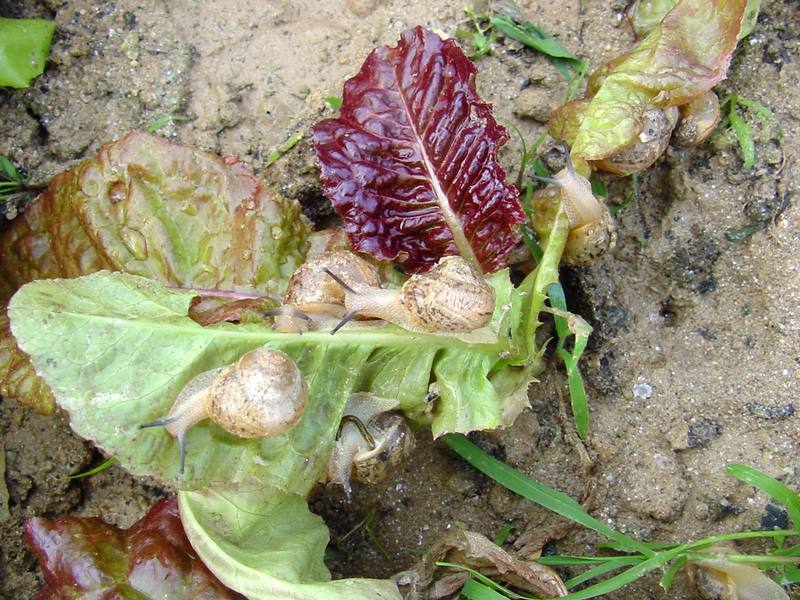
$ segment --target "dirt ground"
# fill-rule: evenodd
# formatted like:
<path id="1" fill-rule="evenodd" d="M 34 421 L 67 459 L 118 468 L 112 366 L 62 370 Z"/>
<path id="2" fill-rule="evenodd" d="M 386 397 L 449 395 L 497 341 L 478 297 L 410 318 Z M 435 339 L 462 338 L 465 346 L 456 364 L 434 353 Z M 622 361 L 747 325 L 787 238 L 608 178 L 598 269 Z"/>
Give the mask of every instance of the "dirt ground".
<path id="1" fill-rule="evenodd" d="M 563 270 L 569 305 L 596 328 L 583 367 L 591 402 L 591 430 L 585 454 L 558 402 L 566 394 L 563 374 L 555 361 L 531 392 L 532 406 L 509 431 L 475 434 L 474 441 L 522 471 L 579 499 L 587 494 L 592 513 L 615 528 L 647 540 L 684 541 L 713 533 L 785 526 L 786 512 L 769 505 L 765 496 L 723 474 L 728 463 L 749 463 L 797 489 L 800 436 L 800 213 L 798 143 L 800 121 L 798 41 L 800 6 L 793 1 L 765 0 L 756 30 L 737 50 L 727 79 L 717 90 L 722 97 L 733 91 L 770 107 L 776 118 L 765 124 L 754 122 L 757 160 L 752 170 L 744 169 L 732 131 L 722 128 L 700 149 L 671 151 L 639 179 L 639 196 L 618 213 L 619 239 L 616 249 L 590 268 Z M 394 44 L 401 31 L 418 23 L 451 35 L 464 20 L 463 0 L 357 0 L 240 2 L 236 0 L 0 1 L 0 15 L 55 18 L 57 32 L 46 73 L 25 91 L 0 91 L 0 151 L 41 181 L 96 152 L 99 144 L 171 113 L 189 119 L 164 126 L 159 133 L 173 140 L 241 158 L 287 195 L 300 199 L 317 223 L 327 219 L 312 153 L 305 141 L 268 169 L 263 168 L 268 153 L 291 134 L 334 112 L 321 99 L 341 95 L 341 86 L 376 44 Z M 516 542 L 548 542 L 547 551 L 593 555 L 600 538 L 563 522 L 493 483 L 418 432 L 418 449 L 410 467 L 374 490 L 359 489 L 350 504 L 339 491 L 320 490 L 311 506 L 328 520 L 334 543 L 373 510 L 372 530 L 387 552 L 384 556 L 362 531 L 339 543 L 330 566 L 336 576 L 387 576 L 412 564 L 416 558 L 408 549 L 425 548 L 452 524 L 462 523 L 491 537 L 510 521 L 517 529 Z M 103 459 L 70 432 L 65 417 L 40 417 L 3 398 L 0 402 L 0 452 L 4 449 L 11 518 L 0 523 L 0 598 L 33 599 L 41 578 L 21 538 L 22 524 L 28 516 L 99 515 L 123 527 L 132 524 L 164 491 L 115 467 L 91 478 L 65 479 Z M 478 59 L 478 88 L 501 122 L 518 127 L 529 141 L 545 127 L 539 121 L 562 99 L 566 84 L 543 57 L 501 37 L 492 55 Z M 521 1 L 522 12 L 595 66 L 630 46 L 635 40 L 623 17 L 625 0 L 563 0 L 556 2 Z M 689 599 L 682 576 L 666 595 L 655 573 L 607 598 Z M 516 138 L 503 149 L 500 162 L 513 174 L 521 153 Z M 613 203 L 629 193 L 630 180 L 607 178 Z"/>

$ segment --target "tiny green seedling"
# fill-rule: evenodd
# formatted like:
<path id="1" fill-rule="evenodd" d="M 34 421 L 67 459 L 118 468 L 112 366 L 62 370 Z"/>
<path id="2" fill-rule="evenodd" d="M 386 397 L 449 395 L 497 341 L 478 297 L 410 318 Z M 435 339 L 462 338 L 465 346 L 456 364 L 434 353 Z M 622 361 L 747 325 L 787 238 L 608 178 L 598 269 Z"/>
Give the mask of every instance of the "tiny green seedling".
<path id="1" fill-rule="evenodd" d="M 153 121 L 145 130 L 149 133 L 155 133 L 164 127 L 171 123 L 183 122 L 192 120 L 191 117 L 185 115 L 169 114 L 160 117 Z"/>
<path id="2" fill-rule="evenodd" d="M 324 97 L 324 101 L 335 110 L 340 110 L 343 100 L 341 97 L 333 96 Z"/>
<path id="3" fill-rule="evenodd" d="M 581 505 L 568 496 L 534 480 L 482 451 L 463 436 L 450 434 L 443 437 L 444 443 L 473 466 L 505 487 L 549 510 L 612 539 L 599 547 L 618 553 L 608 556 L 549 556 L 536 559 L 539 563 L 551 566 L 589 567 L 585 572 L 564 582 L 568 590 L 613 572 L 625 569 L 618 573 L 564 597 L 568 600 L 582 600 L 598 597 L 624 587 L 651 571 L 660 569 L 664 572 L 659 584 L 667 591 L 676 575 L 689 561 L 709 558 L 709 548 L 721 542 L 749 539 L 774 539 L 775 549 L 763 555 L 726 554 L 725 559 L 734 563 L 748 563 L 761 569 L 776 569 L 779 574 L 778 583 L 792 583 L 800 579 L 800 570 L 795 566 L 800 560 L 800 544 L 783 547 L 785 540 L 800 535 L 800 495 L 768 475 L 746 465 L 731 465 L 726 469 L 726 473 L 766 493 L 775 502 L 786 506 L 791 520 L 791 528 L 766 531 L 748 531 L 710 536 L 693 542 L 675 543 L 642 542 L 612 529 L 586 512 Z M 528 597 L 506 589 L 494 582 L 486 583 L 482 577 L 471 580 L 462 592 L 466 598 L 524 599 Z"/>
<path id="4" fill-rule="evenodd" d="M 360 530 L 363 529 L 370 542 L 387 561 L 390 557 L 385 547 L 380 541 L 372 528 L 373 523 L 377 520 L 377 510 L 374 507 L 340 539 L 340 542 L 344 542 Z"/>
<path id="5" fill-rule="evenodd" d="M 14 202 L 23 198 L 24 196 L 41 190 L 45 186 L 35 186 L 28 183 L 29 177 L 18 170 L 16 167 L 7 157 L 0 155 L 0 202 L 5 207 L 9 206 Z"/>
<path id="6" fill-rule="evenodd" d="M 294 133 L 282 143 L 272 150 L 267 157 L 264 167 L 266 168 L 270 166 L 274 163 L 295 146 L 303 137 L 303 132 L 298 131 Z"/>
<path id="7" fill-rule="evenodd" d="M 771 110 L 757 102 L 746 98 L 736 93 L 732 93 L 720 103 L 720 112 L 724 115 L 737 138 L 744 166 L 747 170 L 754 166 L 756 157 L 755 146 L 750 125 L 741 115 L 740 108 L 751 114 L 762 124 L 767 124 L 774 118 L 774 114 Z"/>
<path id="8" fill-rule="evenodd" d="M 472 29 L 459 27 L 455 33 L 455 38 L 472 40 L 473 51 L 467 55 L 472 60 L 488 54 L 492 52 L 492 46 L 496 38 L 496 33 L 491 25 L 489 15 L 482 13 L 478 13 L 467 7 L 463 8 L 468 18 Z"/>

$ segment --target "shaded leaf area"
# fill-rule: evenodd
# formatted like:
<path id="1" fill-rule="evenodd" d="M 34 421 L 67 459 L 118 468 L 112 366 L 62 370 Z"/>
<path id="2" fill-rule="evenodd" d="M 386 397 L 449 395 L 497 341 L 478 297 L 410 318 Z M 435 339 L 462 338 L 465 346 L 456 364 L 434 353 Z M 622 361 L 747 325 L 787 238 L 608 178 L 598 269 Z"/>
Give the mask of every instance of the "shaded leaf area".
<path id="1" fill-rule="evenodd" d="M 202 560 L 226 585 L 243 593 L 251 600 L 272 600 L 278 598 L 289 600 L 401 600 L 396 584 L 387 580 L 357 579 L 330 580 L 330 575 L 322 560 L 330 536 L 321 518 L 309 511 L 304 498 L 270 489 L 261 489 L 256 492 L 221 492 L 208 490 L 179 493 L 181 518 L 190 541 Z"/>
<path id="2" fill-rule="evenodd" d="M 0 238 L 0 280 L 6 283 L 0 294 L 4 302 L 19 285 L 38 279 L 79 277 L 105 268 L 149 277 L 169 285 L 215 289 L 274 296 L 281 295 L 292 273 L 304 259 L 309 228 L 297 204 L 272 193 L 239 162 L 170 143 L 158 137 L 134 131 L 116 142 L 102 146 L 97 157 L 83 161 L 78 166 L 55 177 L 48 188 Z M 0 387 L 4 394 L 46 413 L 53 410 L 51 399 L 5 331 L 0 329 Z"/>
<path id="3" fill-rule="evenodd" d="M 475 92 L 475 66 L 452 40 L 445 41 L 422 27 L 405 31 L 396 47 L 379 47 L 371 53 L 356 76 L 345 83 L 340 117 L 319 122 L 314 128 L 314 146 L 321 166 L 325 193 L 345 222 L 344 228 L 355 250 L 400 263 L 409 273 L 426 271 L 445 255 L 459 254 L 486 272 L 493 272 L 505 265 L 505 258 L 520 238 L 518 228 L 524 217 L 516 188 L 505 183 L 505 174 L 495 158 L 498 148 L 509 139 L 506 132 L 492 117 L 490 108 Z"/>
<path id="4" fill-rule="evenodd" d="M 184 532 L 178 512 L 177 499 L 164 499 L 153 506 L 145 517 L 125 531 L 96 518 L 67 517 L 54 520 L 33 517 L 25 525 L 25 537 L 40 565 L 47 585 L 37 595 L 38 600 L 73 598 L 126 598 L 140 600 L 179 600 L 194 598 L 229 600 L 244 598 L 223 585 L 198 558 Z"/>
<path id="5" fill-rule="evenodd" d="M 39 19 L 18 19 L 0 18 L 0 86 L 6 86 L 16 88 L 23 88 L 28 86 L 32 80 L 43 72 L 55 28 L 55 22 Z"/>
<path id="6" fill-rule="evenodd" d="M 73 430 L 91 440 L 135 475 L 149 475 L 184 490 L 208 486 L 272 486 L 303 496 L 322 477 L 349 392 L 364 391 L 399 400 L 403 412 L 418 421 L 430 423 L 434 435 L 508 426 L 527 403 L 527 386 L 541 367 L 540 356 L 527 351 L 529 321 L 520 317 L 532 294 L 513 289 L 505 270 L 490 277 L 497 300 L 492 322 L 477 344 L 453 336 L 416 334 L 393 326 L 352 326 L 332 335 L 328 332 L 279 333 L 262 324 L 218 324 L 204 328 L 188 316 L 195 293 L 171 290 L 149 279 L 106 271 L 72 280 L 44 280 L 25 285 L 13 298 L 9 307 L 14 336 L 52 390 L 59 405 L 69 413 Z M 164 429 L 139 429 L 139 425 L 163 417 L 187 382 L 201 372 L 232 363 L 248 350 L 267 345 L 284 351 L 298 364 L 310 387 L 309 402 L 299 423 L 285 434 L 273 438 L 243 439 L 230 435 L 207 419 L 188 433 L 188 453 L 185 475 L 178 476 L 178 445 Z"/>
<path id="7" fill-rule="evenodd" d="M 747 0 L 680 0 L 636 47 L 598 68 L 590 78 L 585 97 L 567 104 L 558 110 L 551 123 L 550 134 L 571 144 L 573 155 L 588 160 L 600 160 L 634 143 L 643 129 L 645 113 L 655 107 L 663 108 L 683 105 L 707 91 L 724 79 L 742 27 L 747 25 Z"/>

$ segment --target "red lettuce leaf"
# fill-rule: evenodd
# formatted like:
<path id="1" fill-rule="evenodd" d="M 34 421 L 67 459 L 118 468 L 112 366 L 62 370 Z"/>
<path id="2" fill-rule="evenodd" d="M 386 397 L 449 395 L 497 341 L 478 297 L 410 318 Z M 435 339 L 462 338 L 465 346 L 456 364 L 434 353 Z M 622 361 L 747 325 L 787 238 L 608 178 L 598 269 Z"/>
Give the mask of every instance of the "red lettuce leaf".
<path id="1" fill-rule="evenodd" d="M 25 536 L 43 571 L 46 585 L 38 594 L 37 600 L 80 598 L 122 598 L 179 600 L 187 598 L 222 599 L 238 599 L 243 597 L 222 585 L 197 557 L 185 534 L 179 517 L 176 498 L 170 498 L 157 502 L 144 517 L 126 531 L 112 526 L 97 518 L 68 517 L 52 520 L 41 518 L 30 519 L 25 526 Z"/>
<path id="2" fill-rule="evenodd" d="M 518 225 L 525 220 L 515 187 L 505 183 L 505 173 L 496 160 L 497 149 L 508 140 L 507 131 L 492 118 L 490 105 L 480 99 L 475 90 L 475 66 L 452 40 L 445 41 L 421 26 L 405 31 L 396 47 L 379 47 L 371 53 L 356 76 L 345 83 L 340 118 L 320 121 L 313 129 L 314 146 L 321 166 L 325 194 L 345 221 L 344 228 L 355 250 L 401 263 L 408 272 L 425 272 L 444 255 L 459 254 L 487 273 L 503 267 L 505 258 L 520 238 Z"/>

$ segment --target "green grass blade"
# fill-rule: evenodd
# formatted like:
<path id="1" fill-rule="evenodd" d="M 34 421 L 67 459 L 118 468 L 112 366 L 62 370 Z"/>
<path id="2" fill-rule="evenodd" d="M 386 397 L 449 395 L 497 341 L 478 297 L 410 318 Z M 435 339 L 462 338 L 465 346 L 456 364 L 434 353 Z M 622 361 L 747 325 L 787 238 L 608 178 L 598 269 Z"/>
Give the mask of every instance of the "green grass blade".
<path id="1" fill-rule="evenodd" d="M 579 503 L 565 494 L 548 487 L 528 477 L 502 462 L 488 455 L 461 435 L 447 434 L 442 439 L 449 447 L 476 468 L 510 490 L 564 517 L 615 540 L 628 551 L 639 552 L 647 556 L 653 556 L 653 552 L 647 545 L 614 530 L 587 513 Z"/>
<path id="2" fill-rule="evenodd" d="M 269 167 L 290 150 L 302 139 L 303 135 L 302 131 L 298 131 L 293 134 L 282 143 L 270 152 L 264 165 L 265 168 Z"/>
<path id="3" fill-rule="evenodd" d="M 588 342 L 588 332 L 581 331 L 577 328 L 571 329 L 567 318 L 559 315 L 554 315 L 556 329 L 558 337 L 557 352 L 564 363 L 566 368 L 571 404 L 576 430 L 581 439 L 587 439 L 589 425 L 589 409 L 583 379 L 578 364 Z M 562 286 L 558 283 L 552 283 L 546 291 L 552 307 L 563 312 L 567 312 L 566 300 Z M 566 339 L 574 333 L 575 341 L 571 352 L 565 348 Z"/>
<path id="4" fill-rule="evenodd" d="M 513 523 L 507 523 L 495 537 L 493 543 L 498 546 L 502 546 L 515 528 Z"/>
<path id="5" fill-rule="evenodd" d="M 94 475 L 103 471 L 115 464 L 116 460 L 113 456 L 99 465 L 93 468 L 83 472 L 76 474 L 65 477 L 70 480 L 87 477 Z"/>
<path id="6" fill-rule="evenodd" d="M 151 123 L 145 130 L 149 133 L 155 133 L 170 123 L 190 121 L 191 117 L 184 115 L 169 114 L 158 118 Z"/>
<path id="7" fill-rule="evenodd" d="M 7 157 L 0 155 L 0 178 L 4 179 L 10 182 L 21 183 L 25 180 L 11 161 Z"/>
<path id="8" fill-rule="evenodd" d="M 524 28 L 507 15 L 493 15 L 490 20 L 491 24 L 506 35 L 519 42 L 550 57 L 557 58 L 564 58 L 574 60 L 579 60 L 575 55 L 562 46 L 552 38 L 548 36 L 538 29 Z"/>
<path id="9" fill-rule="evenodd" d="M 507 600 L 507 597 L 495 591 L 489 587 L 475 580 L 469 579 L 461 590 L 461 595 L 470 600 Z"/>
<path id="10" fill-rule="evenodd" d="M 436 566 L 443 567 L 452 568 L 465 571 L 471 574 L 479 582 L 495 591 L 504 594 L 500 597 L 507 598 L 511 598 L 514 600 L 528 600 L 529 597 L 514 592 L 489 578 L 478 571 L 472 568 L 462 564 L 440 561 L 435 563 Z"/>
<path id="11" fill-rule="evenodd" d="M 665 572 L 660 581 L 660 586 L 666 591 L 668 591 L 672 584 L 674 578 L 680 570 L 684 567 L 688 559 L 684 555 L 675 560 Z"/>
<path id="12" fill-rule="evenodd" d="M 589 569 L 580 575 L 564 582 L 566 587 L 570 589 L 588 581 L 620 568 L 627 566 L 633 566 L 645 560 L 639 556 L 625 556 L 623 557 L 615 557 L 608 559 L 603 563 Z"/>
<path id="13" fill-rule="evenodd" d="M 618 558 L 616 557 L 594 557 L 572 556 L 552 555 L 554 556 L 542 556 L 535 559 L 538 563 L 549 566 L 564 566 L 587 565 L 607 562 L 611 558 Z"/>
<path id="14" fill-rule="evenodd" d="M 601 596 L 621 588 L 638 579 L 648 572 L 658 568 L 669 562 L 683 551 L 683 547 L 679 547 L 672 550 L 660 553 L 645 560 L 619 574 L 577 592 L 571 593 L 563 597 L 564 600 L 585 600 Z"/>
<path id="15" fill-rule="evenodd" d="M 786 506 L 795 529 L 800 528 L 800 495 L 796 492 L 768 475 L 754 468 L 741 464 L 731 464 L 726 469 L 726 474 L 730 475 L 761 490 L 778 502 Z"/>

